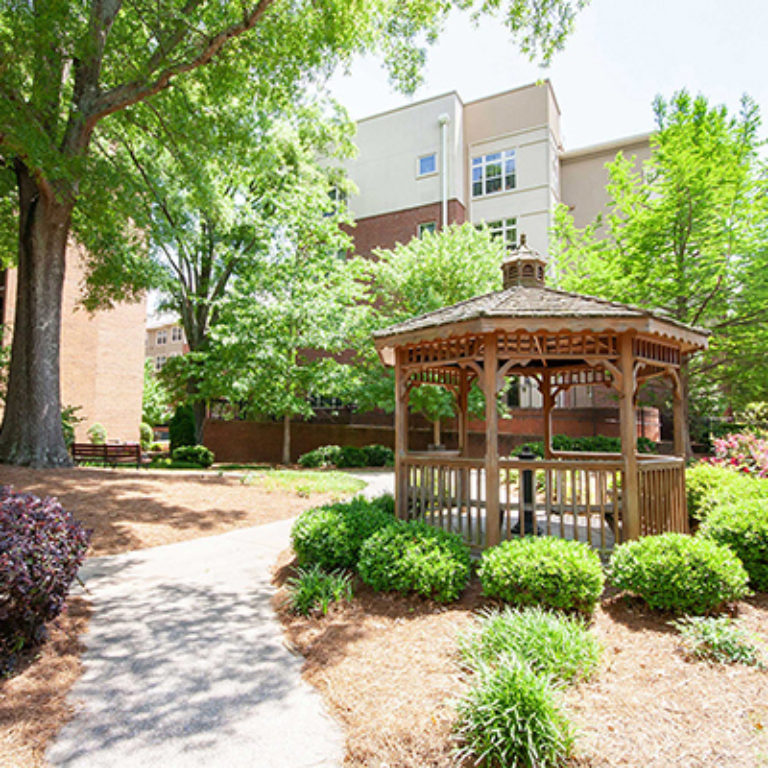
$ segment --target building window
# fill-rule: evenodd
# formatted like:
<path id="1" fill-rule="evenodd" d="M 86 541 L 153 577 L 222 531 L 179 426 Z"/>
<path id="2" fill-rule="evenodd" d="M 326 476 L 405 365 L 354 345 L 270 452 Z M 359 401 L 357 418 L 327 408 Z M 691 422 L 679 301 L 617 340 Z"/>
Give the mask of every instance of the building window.
<path id="1" fill-rule="evenodd" d="M 510 218 L 486 223 L 492 239 L 499 238 L 503 241 L 505 248 L 509 251 L 517 249 L 518 245 L 517 240 L 517 229 L 516 218 Z"/>
<path id="2" fill-rule="evenodd" d="M 436 232 L 436 222 L 434 221 L 419 223 L 417 230 L 418 236 L 421 239 L 426 233 L 433 234 Z"/>
<path id="3" fill-rule="evenodd" d="M 156 344 L 160 345 L 167 343 L 167 330 L 159 330 L 156 335 Z"/>
<path id="4" fill-rule="evenodd" d="M 472 159 L 472 196 L 476 197 L 513 189 L 516 187 L 516 167 L 515 150 L 503 150 L 505 151 L 483 155 Z"/>
<path id="5" fill-rule="evenodd" d="M 171 330 L 171 342 L 179 342 L 183 340 L 183 336 L 182 327 L 174 326 Z"/>
<path id="6" fill-rule="evenodd" d="M 425 155 L 418 158 L 417 169 L 417 176 L 421 177 L 437 173 L 437 164 L 436 153 L 430 153 L 432 154 Z"/>
<path id="7" fill-rule="evenodd" d="M 166 361 L 166 357 L 164 356 L 158 356 L 155 360 L 155 370 L 160 371 L 163 367 Z"/>

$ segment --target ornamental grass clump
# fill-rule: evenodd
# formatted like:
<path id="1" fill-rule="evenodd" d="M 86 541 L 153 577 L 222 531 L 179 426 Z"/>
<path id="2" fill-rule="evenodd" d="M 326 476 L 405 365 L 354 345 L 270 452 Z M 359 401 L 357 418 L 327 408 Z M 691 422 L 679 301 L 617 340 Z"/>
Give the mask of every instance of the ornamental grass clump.
<path id="1" fill-rule="evenodd" d="M 750 636 L 729 617 L 686 617 L 672 623 L 682 637 L 686 656 L 692 659 L 710 661 L 722 664 L 737 663 L 764 668 L 759 648 L 752 642 Z"/>
<path id="2" fill-rule="evenodd" d="M 13 668 L 19 651 L 37 644 L 45 638 L 45 623 L 57 617 L 63 609 L 69 590 L 86 555 L 91 535 L 53 498 L 41 498 L 28 494 L 13 493 L 9 487 L 0 488 L 0 672 L 8 672 Z"/>
<path id="3" fill-rule="evenodd" d="M 393 521 L 393 503 L 390 495 L 369 501 L 359 496 L 348 502 L 342 502 L 311 509 L 300 515 L 292 529 L 292 543 L 300 566 L 318 565 L 328 571 L 339 569 L 352 569 L 356 567 L 363 542 L 375 532 Z"/>
<path id="4" fill-rule="evenodd" d="M 484 552 L 478 572 L 485 594 L 519 606 L 539 605 L 561 611 L 578 611 L 585 614 L 592 614 L 602 592 L 605 579 L 598 554 L 582 543 L 549 537 L 526 537 L 507 541 Z"/>
<path id="5" fill-rule="evenodd" d="M 294 612 L 306 616 L 312 613 L 326 614 L 333 603 L 343 601 L 350 601 L 353 595 L 351 583 L 351 575 L 347 572 L 339 571 L 325 572 L 318 564 L 306 569 L 298 569 L 296 576 L 287 580 L 286 585 L 288 589 L 290 607 Z"/>
<path id="6" fill-rule="evenodd" d="M 571 725 L 559 705 L 556 691 L 545 676 L 536 674 L 529 666 L 512 654 L 500 658 L 497 664 L 480 668 L 474 676 L 470 688 L 458 703 L 455 735 L 459 743 L 457 754 L 459 760 L 471 760 L 471 765 L 481 765 L 487 768 L 549 768 L 562 765 L 571 754 L 574 740 Z"/>
<path id="7" fill-rule="evenodd" d="M 730 505 L 718 506 L 710 512 L 701 529 L 700 535 L 717 543 L 729 547 L 741 561 L 749 577 L 750 586 L 759 591 L 768 591 L 768 499 L 762 500 L 748 500 Z"/>
<path id="8" fill-rule="evenodd" d="M 414 592 L 441 602 L 449 602 L 458 598 L 468 584 L 471 573 L 469 548 L 459 535 L 435 528 L 423 522 L 394 521 L 368 538 L 361 547 L 358 568 L 359 575 L 364 582 L 378 591 Z"/>
<path id="9" fill-rule="evenodd" d="M 611 582 L 617 587 L 641 598 L 653 609 L 670 611 L 681 614 L 706 614 L 717 610 L 726 604 L 749 594 L 747 573 L 738 557 L 727 547 L 705 538 L 673 533 L 667 533 L 621 544 L 614 550 L 609 566 Z"/>
<path id="10" fill-rule="evenodd" d="M 482 614 L 479 625 L 459 638 L 459 649 L 464 664 L 471 669 L 478 669 L 485 665 L 492 666 L 509 654 L 528 664 L 533 671 L 559 683 L 571 683 L 589 679 L 597 669 L 602 651 L 600 644 L 580 618 L 546 611 L 538 607 L 522 609 L 505 608 L 501 610 L 492 610 Z"/>

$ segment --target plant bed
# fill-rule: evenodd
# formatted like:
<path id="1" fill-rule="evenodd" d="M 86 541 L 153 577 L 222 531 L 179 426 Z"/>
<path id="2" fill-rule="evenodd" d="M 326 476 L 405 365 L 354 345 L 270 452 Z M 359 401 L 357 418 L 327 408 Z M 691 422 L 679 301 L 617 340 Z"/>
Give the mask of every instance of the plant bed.
<path id="1" fill-rule="evenodd" d="M 657 615 L 637 599 L 615 596 L 601 600 L 590 626 L 605 651 L 595 678 L 564 691 L 564 708 L 576 726 L 575 756 L 566 764 L 571 768 L 665 768 L 672 765 L 741 768 L 754 768 L 768 751 L 768 675 L 753 667 L 692 663 L 684 657 L 679 636 L 668 623 L 669 616 Z M 489 606 L 475 578 L 459 601 L 445 606 L 417 596 L 377 593 L 356 580 L 354 599 L 321 618 L 303 618 L 279 607 L 283 590 L 279 590 L 275 603 L 290 646 L 306 658 L 304 677 L 321 691 L 333 715 L 343 724 L 347 734 L 346 768 L 366 768 L 385 764 L 390 768 L 448 768 L 453 766 L 451 731 L 456 717 L 451 703 L 465 690 L 457 672 L 457 635 L 473 627 L 476 610 Z M 765 641 L 768 636 L 768 595 L 761 594 L 739 603 L 740 624 Z M 296 566 L 289 551 L 282 556 L 274 576 L 280 588 Z"/>

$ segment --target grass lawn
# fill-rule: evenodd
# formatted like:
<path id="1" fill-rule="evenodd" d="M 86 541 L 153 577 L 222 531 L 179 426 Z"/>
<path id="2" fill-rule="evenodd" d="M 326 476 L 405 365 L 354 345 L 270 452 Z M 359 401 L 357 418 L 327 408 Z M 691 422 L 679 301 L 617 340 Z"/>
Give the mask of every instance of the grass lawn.
<path id="1" fill-rule="evenodd" d="M 366 484 L 343 473 L 281 470 L 252 472 L 247 475 L 222 475 L 216 471 L 159 472 L 123 468 L 115 470 L 91 468 L 40 470 L 0 465 L 0 485 L 12 485 L 16 490 L 58 497 L 64 507 L 93 532 L 91 556 L 107 555 L 176 542 L 292 517 L 303 510 L 359 491 Z M 0 680 L 0 767 L 5 768 L 43 768 L 44 751 L 47 744 L 71 713 L 64 696 L 81 672 L 79 656 L 82 649 L 77 637 L 87 628 L 88 604 L 84 599 L 70 599 L 70 609 L 49 627 L 51 639 L 23 662 L 20 671 L 9 680 Z"/>
<path id="2" fill-rule="evenodd" d="M 456 635 L 469 626 L 477 609 L 489 605 L 475 580 L 459 602 L 443 606 L 420 598 L 375 593 L 356 579 L 353 602 L 335 607 L 323 618 L 305 618 L 292 615 L 285 607 L 284 581 L 292 575 L 295 563 L 287 550 L 277 568 L 274 581 L 281 589 L 274 600 L 290 645 L 305 657 L 304 677 L 321 692 L 331 712 L 345 727 L 347 738 L 346 768 L 378 768 L 453 767 L 451 729 L 454 717 L 451 701 L 463 690 L 456 654 Z M 607 596 L 597 610 L 591 627 L 604 647 L 602 664 L 594 679 L 566 690 L 563 706 L 577 728 L 576 753 L 568 768 L 753 768 L 768 766 L 768 672 L 741 665 L 716 665 L 685 660 L 678 636 L 669 625 L 670 616 L 653 613 L 636 600 Z M 738 604 L 738 616 L 745 627 L 759 637 L 768 660 L 768 594 L 759 594 Z"/>

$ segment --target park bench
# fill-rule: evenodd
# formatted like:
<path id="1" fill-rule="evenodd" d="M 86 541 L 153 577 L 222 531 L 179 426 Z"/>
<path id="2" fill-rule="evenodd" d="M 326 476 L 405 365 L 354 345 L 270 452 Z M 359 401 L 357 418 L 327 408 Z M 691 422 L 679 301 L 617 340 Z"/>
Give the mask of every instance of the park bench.
<path id="1" fill-rule="evenodd" d="M 141 448 L 139 444 L 108 444 L 72 443 L 72 457 L 74 462 L 99 462 L 113 466 L 120 464 L 135 464 L 138 469 L 141 464 Z"/>

